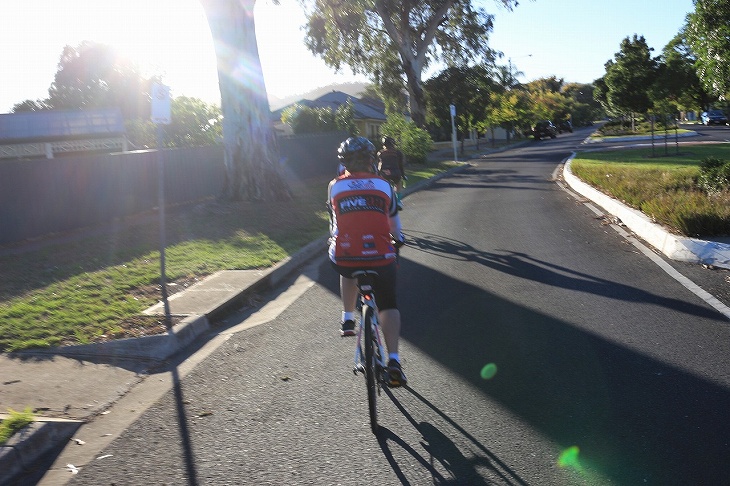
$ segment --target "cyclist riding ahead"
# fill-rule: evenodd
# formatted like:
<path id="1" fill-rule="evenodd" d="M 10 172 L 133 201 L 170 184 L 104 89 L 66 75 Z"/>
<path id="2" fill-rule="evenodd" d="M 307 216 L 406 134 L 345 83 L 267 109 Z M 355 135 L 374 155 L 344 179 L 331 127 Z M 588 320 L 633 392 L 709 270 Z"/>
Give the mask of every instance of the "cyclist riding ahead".
<path id="1" fill-rule="evenodd" d="M 373 288 L 378 305 L 378 315 L 389 357 L 387 372 L 390 387 L 406 385 L 407 380 L 402 370 L 398 350 L 401 322 L 400 312 L 397 307 L 396 290 L 397 248 L 404 243 L 394 190 L 390 182 L 374 173 L 375 147 L 366 137 L 351 137 L 342 142 L 338 150 L 338 157 L 346 169 L 344 173 L 330 182 L 328 189 L 328 205 L 330 216 L 329 256 L 334 268 L 340 275 L 340 289 L 344 310 L 342 314 L 341 331 L 342 336 L 352 336 L 356 335 L 354 317 L 358 293 L 357 280 L 351 275 L 358 270 L 375 270 L 378 274 L 374 281 Z"/>
<path id="2" fill-rule="evenodd" d="M 404 164 L 405 156 L 400 150 L 396 148 L 396 142 L 392 137 L 386 136 L 382 138 L 382 149 L 377 153 L 378 163 L 378 171 L 381 176 L 392 183 L 395 188 L 398 208 L 403 210 L 400 194 L 403 188 L 402 180 L 406 180 Z"/>

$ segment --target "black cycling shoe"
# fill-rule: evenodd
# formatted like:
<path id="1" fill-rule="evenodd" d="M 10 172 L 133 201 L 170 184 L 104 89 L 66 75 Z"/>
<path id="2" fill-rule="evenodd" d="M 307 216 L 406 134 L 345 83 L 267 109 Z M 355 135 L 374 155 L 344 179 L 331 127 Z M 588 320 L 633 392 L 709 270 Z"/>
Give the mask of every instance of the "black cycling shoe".
<path id="1" fill-rule="evenodd" d="M 394 359 L 390 359 L 386 370 L 388 382 L 386 383 L 391 387 L 397 387 L 406 386 L 407 382 L 407 379 L 402 369 L 401 365 L 398 361 Z"/>
<path id="2" fill-rule="evenodd" d="M 354 320 L 346 320 L 341 323 L 341 336 L 345 337 L 346 336 L 354 336 L 356 335 L 355 328 L 355 324 Z"/>

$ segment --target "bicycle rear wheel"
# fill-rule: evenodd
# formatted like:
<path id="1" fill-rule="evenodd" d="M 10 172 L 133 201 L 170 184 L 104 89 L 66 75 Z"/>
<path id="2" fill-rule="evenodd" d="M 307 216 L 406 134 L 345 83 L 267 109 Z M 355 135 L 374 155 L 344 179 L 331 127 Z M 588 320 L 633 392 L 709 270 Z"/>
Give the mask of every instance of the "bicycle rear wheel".
<path id="1" fill-rule="evenodd" d="M 378 366 L 377 367 L 375 352 L 375 341 L 373 321 L 374 317 L 374 311 L 372 307 L 366 305 L 363 315 L 364 337 L 365 372 L 371 428 L 373 433 L 377 433 L 378 429 L 377 414 L 377 393 L 378 379 L 376 375 Z"/>

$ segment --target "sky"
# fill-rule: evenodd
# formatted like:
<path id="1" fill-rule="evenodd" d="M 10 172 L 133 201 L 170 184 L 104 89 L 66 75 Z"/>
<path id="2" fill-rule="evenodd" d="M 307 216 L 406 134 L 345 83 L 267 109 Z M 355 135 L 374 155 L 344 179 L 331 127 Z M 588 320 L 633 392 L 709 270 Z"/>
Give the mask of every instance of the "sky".
<path id="1" fill-rule="evenodd" d="M 220 102 L 212 38 L 199 0 L 0 0 L 0 17 L 4 20 L 0 35 L 0 113 L 8 113 L 19 101 L 47 98 L 64 45 L 77 46 L 85 40 L 111 45 L 137 62 L 144 72 L 162 74 L 164 83 L 170 86 L 172 96 L 192 96 L 213 104 Z M 621 41 L 636 34 L 644 36 L 655 55 L 680 31 L 693 7 L 692 0 L 522 0 L 511 12 L 494 0 L 474 0 L 494 16 L 494 28 L 489 41 L 492 48 L 503 53 L 501 63 L 525 74 L 519 79 L 524 82 L 544 77 L 555 76 L 569 82 L 589 83 L 605 74 L 604 64 L 619 50 Z M 353 76 L 348 67 L 337 73 L 307 51 L 303 44 L 304 13 L 297 0 L 281 0 L 278 6 L 270 0 L 257 0 L 255 10 L 256 28 L 262 67 L 272 108 L 282 99 L 335 83 L 368 80 L 363 75 Z M 424 80 L 438 72 L 434 70 L 424 73 Z"/>

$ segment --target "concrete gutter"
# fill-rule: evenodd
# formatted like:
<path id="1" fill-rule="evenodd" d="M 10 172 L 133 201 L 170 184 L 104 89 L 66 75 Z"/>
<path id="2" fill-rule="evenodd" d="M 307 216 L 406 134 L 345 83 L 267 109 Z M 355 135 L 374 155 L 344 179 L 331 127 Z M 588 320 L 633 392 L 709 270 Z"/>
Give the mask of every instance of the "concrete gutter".
<path id="1" fill-rule="evenodd" d="M 12 478 L 31 468 L 33 464 L 49 450 L 57 444 L 67 442 L 83 423 L 79 421 L 47 418 L 49 419 L 38 419 L 13 435 L 4 445 L 0 446 L 0 468 L 2 472 L 1 481 L 5 478 Z M 0 421 L 8 416 L 0 414 Z M 2 482 L 0 484 L 11 484 Z"/>

